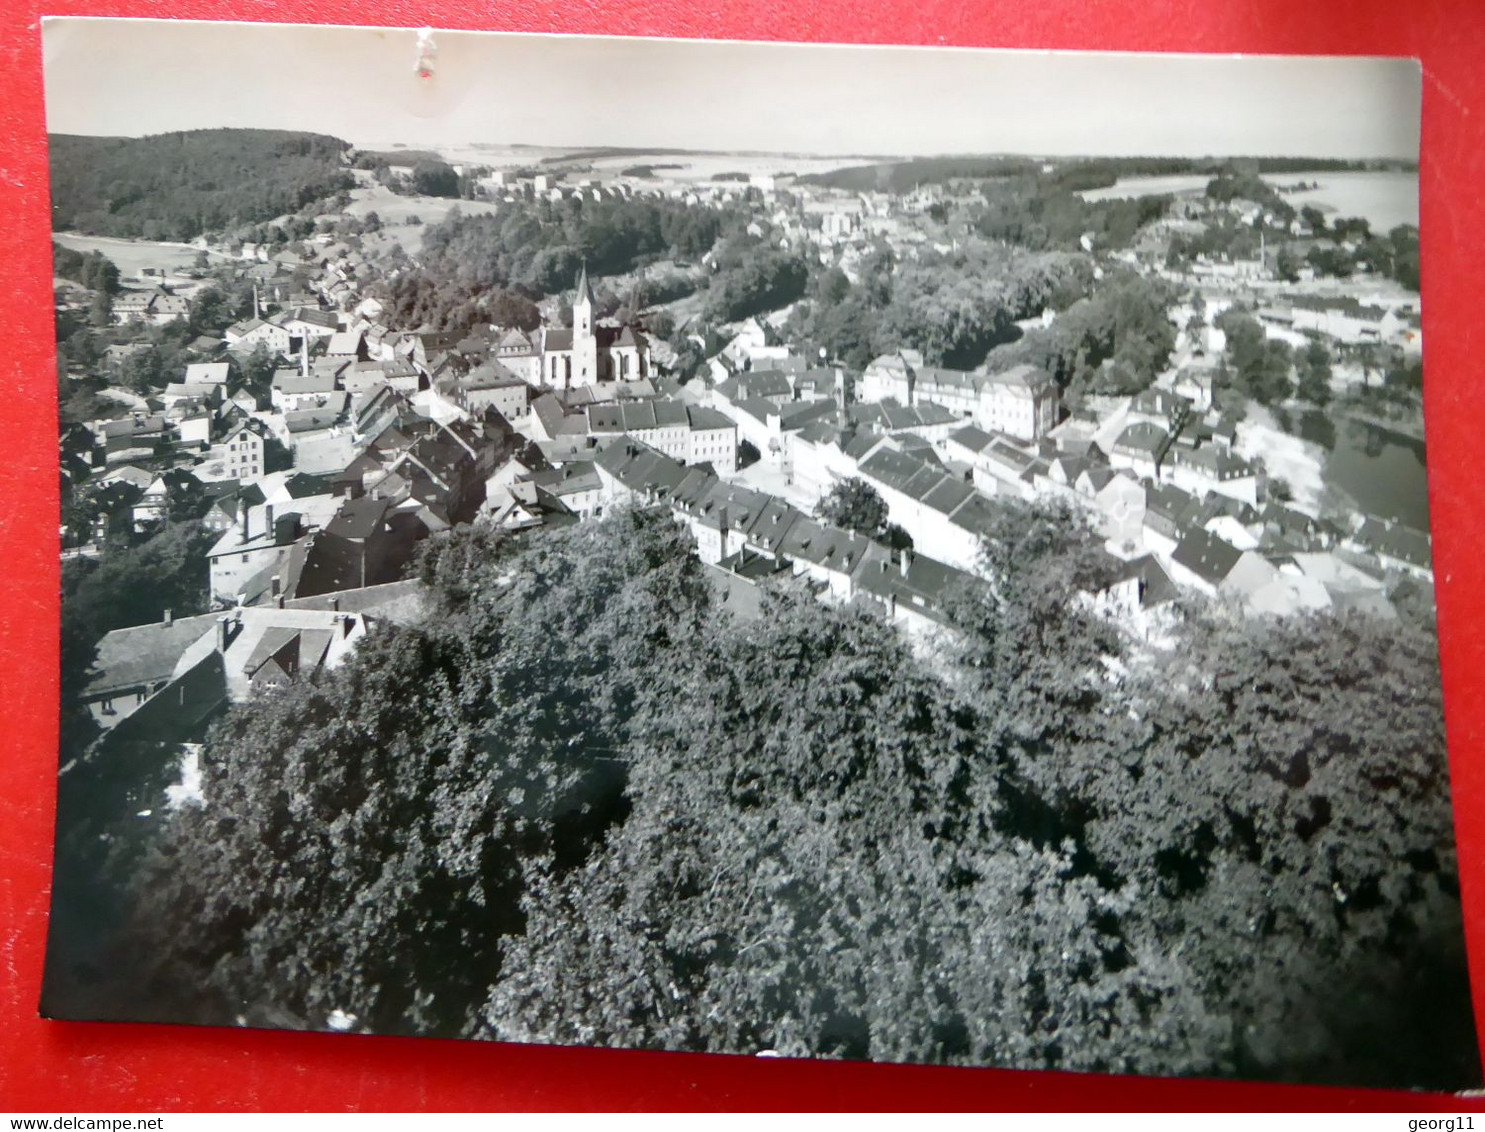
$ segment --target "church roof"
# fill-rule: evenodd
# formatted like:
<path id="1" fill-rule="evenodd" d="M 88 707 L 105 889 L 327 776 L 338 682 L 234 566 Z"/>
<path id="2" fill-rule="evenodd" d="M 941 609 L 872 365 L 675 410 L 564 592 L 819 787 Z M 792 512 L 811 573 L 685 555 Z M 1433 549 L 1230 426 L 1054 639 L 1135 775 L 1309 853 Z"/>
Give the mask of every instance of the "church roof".
<path id="1" fill-rule="evenodd" d="M 581 269 L 577 284 L 574 306 L 584 301 L 591 307 L 594 303 L 594 297 L 588 279 L 585 262 Z"/>

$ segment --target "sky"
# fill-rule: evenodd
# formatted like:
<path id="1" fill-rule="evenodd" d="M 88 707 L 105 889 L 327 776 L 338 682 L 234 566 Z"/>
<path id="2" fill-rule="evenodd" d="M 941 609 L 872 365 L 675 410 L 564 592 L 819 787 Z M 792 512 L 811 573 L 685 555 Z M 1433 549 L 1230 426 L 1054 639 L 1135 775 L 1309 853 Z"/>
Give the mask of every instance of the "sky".
<path id="1" fill-rule="evenodd" d="M 134 136 L 189 129 L 231 126 L 309 130 L 359 144 L 456 145 L 474 143 L 677 148 L 830 155 L 1013 153 L 1042 155 L 1285 156 L 1417 159 L 1422 81 L 1416 61 L 1393 59 L 1020 52 L 918 47 L 860 47 L 436 32 L 431 78 L 420 78 L 417 31 L 258 24 L 64 18 L 43 22 L 48 129 L 54 133 Z"/>

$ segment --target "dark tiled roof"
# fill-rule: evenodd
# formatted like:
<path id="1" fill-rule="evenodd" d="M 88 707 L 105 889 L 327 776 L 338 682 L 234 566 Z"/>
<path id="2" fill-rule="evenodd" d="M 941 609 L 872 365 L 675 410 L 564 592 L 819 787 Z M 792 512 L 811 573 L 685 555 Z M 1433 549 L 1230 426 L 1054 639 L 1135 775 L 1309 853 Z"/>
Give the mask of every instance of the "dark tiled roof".
<path id="1" fill-rule="evenodd" d="M 1116 451 L 1148 454 L 1158 458 L 1168 446 L 1170 439 L 1165 430 L 1150 422 L 1137 422 L 1126 427 L 1115 442 L 1114 447 Z"/>
<path id="2" fill-rule="evenodd" d="M 883 548 L 873 545 L 872 551 L 866 556 L 855 575 L 857 585 L 864 591 L 884 601 L 894 601 L 899 609 L 912 610 L 940 623 L 944 622 L 944 601 L 957 590 L 967 590 L 982 584 L 974 576 L 935 559 L 908 550 L 905 566 L 902 557 L 895 557 Z"/>
<path id="3" fill-rule="evenodd" d="M 327 534 L 341 538 L 357 540 L 366 539 L 376 531 L 391 504 L 388 500 L 364 496 L 344 503 L 325 529 Z"/>
<path id="4" fill-rule="evenodd" d="M 1224 540 L 1199 527 L 1188 532 L 1172 553 L 1172 560 L 1187 568 L 1212 585 L 1218 585 L 1232 572 L 1243 553 Z"/>
<path id="5" fill-rule="evenodd" d="M 218 614 L 205 614 L 175 620 L 169 624 L 157 622 L 110 631 L 99 641 L 94 666 L 95 674 L 88 685 L 88 694 L 96 696 L 110 691 L 168 680 L 176 663 L 186 648 L 214 627 Z"/>

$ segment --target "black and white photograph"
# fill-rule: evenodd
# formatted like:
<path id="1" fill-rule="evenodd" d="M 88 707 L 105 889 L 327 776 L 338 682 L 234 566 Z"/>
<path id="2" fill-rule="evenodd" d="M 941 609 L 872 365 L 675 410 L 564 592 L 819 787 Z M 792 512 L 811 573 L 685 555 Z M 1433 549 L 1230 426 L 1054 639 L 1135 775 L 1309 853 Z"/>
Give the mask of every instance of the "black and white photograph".
<path id="1" fill-rule="evenodd" d="M 1408 59 L 1062 53 L 545 36 L 428 30 L 69 18 L 44 21 L 61 483 L 61 713 L 55 870 L 42 1013 L 51 1017 L 941 1065 L 1449 1090 L 1482 1085 L 1466 960 L 1440 676 L 1425 462 L 1419 244 L 1420 68 Z"/>

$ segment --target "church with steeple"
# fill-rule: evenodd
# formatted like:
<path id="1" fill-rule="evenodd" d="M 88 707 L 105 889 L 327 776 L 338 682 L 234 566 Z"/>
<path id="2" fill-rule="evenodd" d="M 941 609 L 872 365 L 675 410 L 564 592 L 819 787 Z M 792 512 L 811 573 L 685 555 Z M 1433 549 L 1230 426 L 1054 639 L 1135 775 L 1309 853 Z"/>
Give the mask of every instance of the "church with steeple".
<path id="1" fill-rule="evenodd" d="M 523 375 L 530 383 L 562 390 L 616 382 L 635 381 L 652 376 L 649 343 L 638 327 L 597 324 L 595 318 L 593 294 L 584 265 L 579 277 L 573 306 L 571 329 L 544 327 L 530 337 L 514 330 L 498 346 L 497 358 L 505 365 Z"/>

